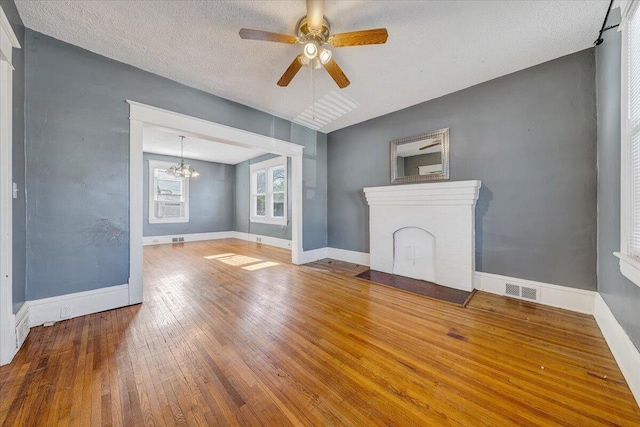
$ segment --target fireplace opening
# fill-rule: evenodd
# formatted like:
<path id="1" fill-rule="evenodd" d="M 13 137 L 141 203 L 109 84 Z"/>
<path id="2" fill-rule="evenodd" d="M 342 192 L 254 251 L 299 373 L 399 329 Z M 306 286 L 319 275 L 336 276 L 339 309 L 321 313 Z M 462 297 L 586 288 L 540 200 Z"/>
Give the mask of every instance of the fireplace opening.
<path id="1" fill-rule="evenodd" d="M 404 227 L 397 230 L 393 233 L 394 251 L 393 274 L 431 282 L 435 282 L 436 278 L 435 263 L 436 255 L 435 236 L 422 228 L 416 227 Z"/>

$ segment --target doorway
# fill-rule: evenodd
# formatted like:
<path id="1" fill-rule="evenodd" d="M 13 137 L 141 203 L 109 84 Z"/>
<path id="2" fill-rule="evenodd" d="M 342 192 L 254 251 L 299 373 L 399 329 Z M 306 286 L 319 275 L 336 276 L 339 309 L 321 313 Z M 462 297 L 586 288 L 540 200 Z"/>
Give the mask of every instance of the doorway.
<path id="1" fill-rule="evenodd" d="M 188 138 L 210 141 L 217 144 L 227 144 L 231 146 L 273 154 L 286 158 L 290 172 L 290 187 L 291 201 L 290 230 L 291 260 L 293 264 L 300 264 L 302 260 L 302 146 L 274 138 L 165 110 L 128 100 L 130 108 L 130 255 L 129 304 L 141 303 L 143 299 L 142 263 L 143 259 L 143 218 L 144 204 L 149 202 L 144 197 L 143 145 L 145 128 L 158 128 L 171 129 Z"/>

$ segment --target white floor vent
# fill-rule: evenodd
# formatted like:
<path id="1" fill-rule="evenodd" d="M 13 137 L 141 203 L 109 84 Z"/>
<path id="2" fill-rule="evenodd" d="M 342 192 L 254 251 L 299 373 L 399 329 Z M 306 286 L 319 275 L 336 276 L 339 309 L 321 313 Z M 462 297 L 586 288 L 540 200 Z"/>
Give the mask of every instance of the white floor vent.
<path id="1" fill-rule="evenodd" d="M 504 294 L 508 296 L 533 301 L 540 301 L 540 291 L 538 288 L 526 286 L 514 285 L 506 282 Z"/>

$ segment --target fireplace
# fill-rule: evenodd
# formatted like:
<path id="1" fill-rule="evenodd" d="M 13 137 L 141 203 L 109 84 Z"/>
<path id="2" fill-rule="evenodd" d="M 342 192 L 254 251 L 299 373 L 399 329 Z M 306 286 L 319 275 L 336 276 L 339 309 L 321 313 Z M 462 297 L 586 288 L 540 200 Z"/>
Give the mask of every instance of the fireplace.
<path id="1" fill-rule="evenodd" d="M 475 269 L 475 208 L 481 182 L 473 181 L 445 182 L 364 188 L 370 208 L 370 265 L 373 270 L 429 281 L 445 286 L 468 291 L 473 290 L 473 277 Z"/>

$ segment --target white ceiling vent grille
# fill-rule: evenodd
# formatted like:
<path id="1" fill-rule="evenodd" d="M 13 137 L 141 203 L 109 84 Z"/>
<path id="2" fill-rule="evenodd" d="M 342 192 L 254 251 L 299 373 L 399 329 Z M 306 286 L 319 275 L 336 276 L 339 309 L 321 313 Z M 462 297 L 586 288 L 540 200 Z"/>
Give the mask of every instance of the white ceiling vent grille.
<path id="1" fill-rule="evenodd" d="M 315 130 L 319 130 L 331 122 L 358 108 L 360 104 L 346 94 L 333 90 L 317 100 L 291 121 Z"/>
<path id="2" fill-rule="evenodd" d="M 505 290 L 504 295 L 511 296 L 517 298 L 534 301 L 539 301 L 540 293 L 538 288 L 527 286 L 528 287 L 505 283 Z"/>

